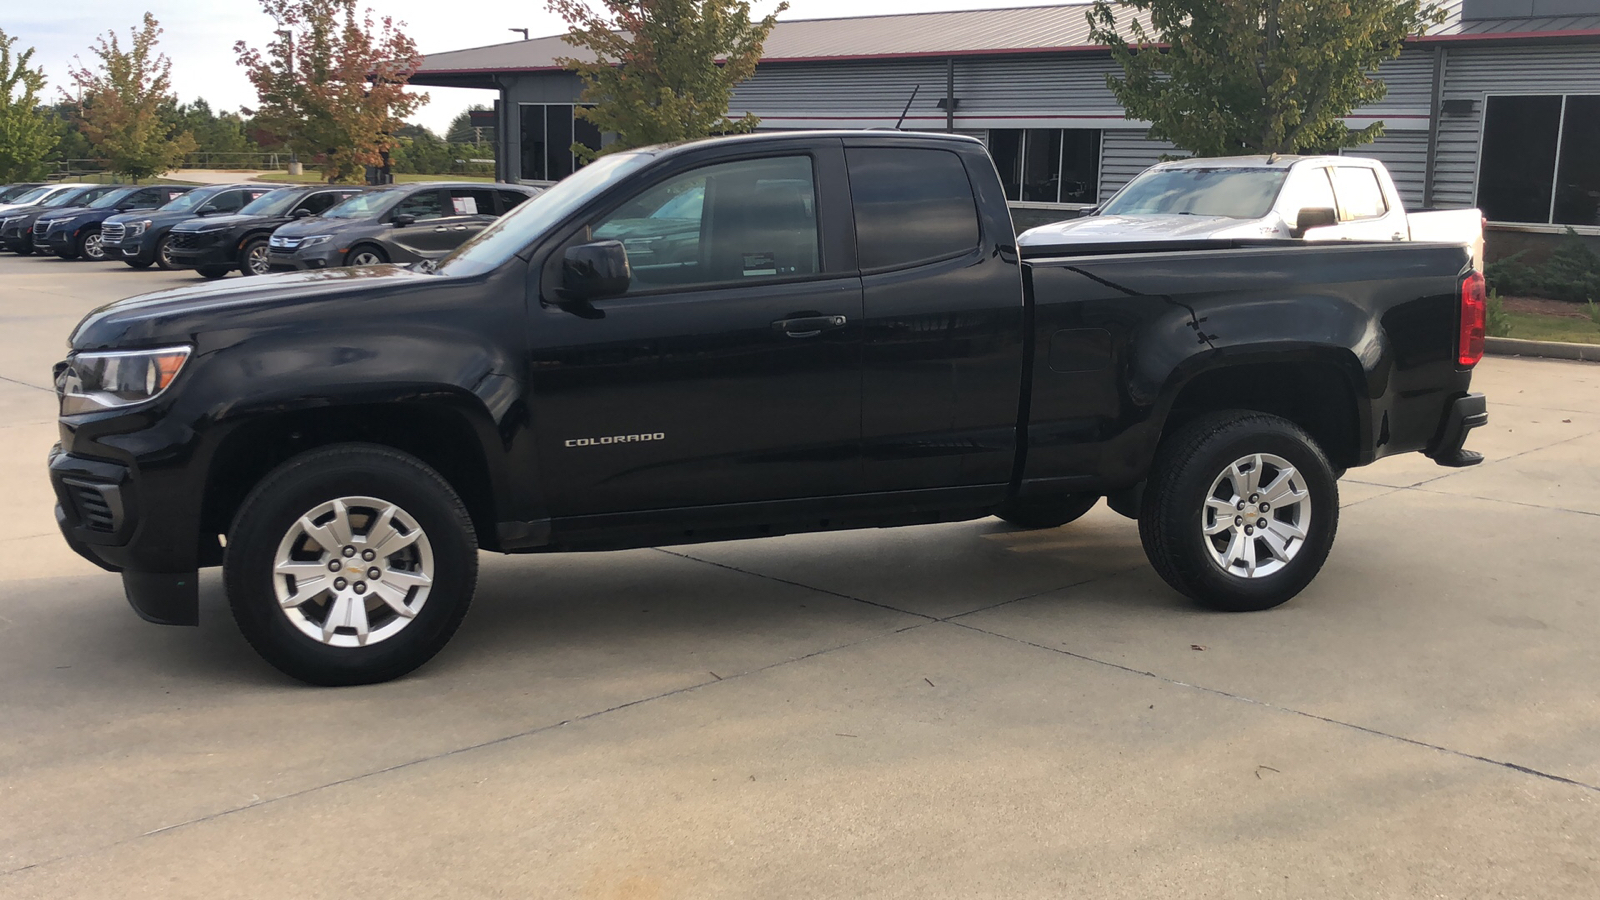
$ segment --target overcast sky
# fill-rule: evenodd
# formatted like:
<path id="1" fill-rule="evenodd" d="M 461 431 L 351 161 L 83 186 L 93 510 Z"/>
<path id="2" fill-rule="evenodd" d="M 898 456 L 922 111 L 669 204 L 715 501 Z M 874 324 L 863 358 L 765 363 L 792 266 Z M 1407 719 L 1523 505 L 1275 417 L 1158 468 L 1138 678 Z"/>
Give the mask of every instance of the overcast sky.
<path id="1" fill-rule="evenodd" d="M 67 74 L 74 55 L 85 56 L 96 35 L 114 28 L 123 38 L 147 8 L 166 30 L 160 47 L 173 61 L 173 86 L 184 103 L 202 97 L 219 109 L 235 110 L 252 105 L 256 97 L 236 63 L 231 46 L 241 38 L 259 47 L 272 39 L 273 23 L 254 0 L 79 0 L 59 3 L 0 0 L 0 28 L 17 39 L 21 47 L 37 47 L 34 63 L 44 67 L 53 99 L 69 84 Z M 368 4 L 379 14 L 391 15 L 407 23 L 407 30 L 425 54 L 485 45 L 518 38 L 505 29 L 526 27 L 534 37 L 562 32 L 562 21 L 546 11 L 542 0 L 479 0 L 467 4 L 445 0 L 373 0 Z M 1052 5 L 1048 0 L 793 0 L 785 19 L 815 18 L 922 11 Z M 492 103 L 493 91 L 428 88 L 431 99 L 412 119 L 441 132 L 453 116 L 472 103 Z M 756 8 L 763 13 L 777 5 L 775 0 L 757 0 Z"/>

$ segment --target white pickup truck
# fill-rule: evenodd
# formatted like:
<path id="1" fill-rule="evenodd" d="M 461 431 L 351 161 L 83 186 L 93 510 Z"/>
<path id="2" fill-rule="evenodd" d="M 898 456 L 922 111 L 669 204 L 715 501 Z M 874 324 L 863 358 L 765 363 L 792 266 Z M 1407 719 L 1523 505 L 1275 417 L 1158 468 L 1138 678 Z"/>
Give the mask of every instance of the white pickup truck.
<path id="1" fill-rule="evenodd" d="M 1034 228 L 1018 237 L 1023 246 L 1144 241 L 1229 238 L 1440 242 L 1470 245 L 1477 268 L 1482 266 L 1483 218 L 1476 208 L 1407 213 L 1387 169 L 1377 160 L 1357 157 L 1276 155 L 1221 158 L 1201 158 L 1159 163 L 1134 178 L 1103 205 L 1075 219 Z"/>

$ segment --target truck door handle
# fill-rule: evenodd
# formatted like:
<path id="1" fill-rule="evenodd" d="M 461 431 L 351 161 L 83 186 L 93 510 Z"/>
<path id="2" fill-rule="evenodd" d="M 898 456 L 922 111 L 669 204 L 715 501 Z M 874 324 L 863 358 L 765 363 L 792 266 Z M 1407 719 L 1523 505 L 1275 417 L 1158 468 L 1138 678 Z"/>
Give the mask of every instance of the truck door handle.
<path id="1" fill-rule="evenodd" d="M 816 336 L 824 331 L 843 327 L 848 322 L 845 316 L 836 315 L 832 316 L 810 316 L 782 319 L 773 322 L 771 327 L 793 338 L 804 338 Z"/>
<path id="2" fill-rule="evenodd" d="M 447 232 L 450 229 L 446 226 L 436 226 L 433 230 L 437 233 Z"/>

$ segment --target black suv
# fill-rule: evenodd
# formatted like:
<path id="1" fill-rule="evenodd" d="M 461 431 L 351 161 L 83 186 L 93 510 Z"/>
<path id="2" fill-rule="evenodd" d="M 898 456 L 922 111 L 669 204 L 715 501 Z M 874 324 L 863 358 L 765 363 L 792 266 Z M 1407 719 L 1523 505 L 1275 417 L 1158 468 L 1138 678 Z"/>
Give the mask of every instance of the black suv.
<path id="1" fill-rule="evenodd" d="M 90 202 L 73 208 L 44 210 L 32 223 L 31 243 L 28 251 L 17 250 L 20 254 L 34 250 L 54 254 L 63 259 L 103 260 L 106 254 L 100 237 L 102 223 L 112 216 L 127 212 L 156 209 L 192 190 L 194 186 L 172 185 L 153 186 L 119 186 Z M 8 226 L 1 233 L 10 235 Z"/>
<path id="2" fill-rule="evenodd" d="M 195 268 L 202 277 L 215 279 L 235 269 L 245 276 L 266 274 L 269 270 L 268 238 L 276 228 L 295 220 L 317 216 L 366 189 L 362 187 L 313 185 L 302 187 L 287 187 L 272 191 L 247 205 L 234 215 L 192 219 L 175 225 L 170 232 L 169 246 L 171 258 L 177 265 Z"/>
<path id="3" fill-rule="evenodd" d="M 539 193 L 540 189 L 510 184 L 433 182 L 399 185 L 360 194 L 331 209 L 315 220 L 286 224 L 273 233 L 270 243 L 270 267 L 275 270 L 300 270 L 394 262 L 403 263 L 442 258 L 495 221 L 500 216 Z"/>
<path id="4" fill-rule="evenodd" d="M 57 192 L 33 206 L 15 208 L 0 214 L 0 243 L 4 248 L 20 255 L 28 255 L 33 249 L 31 230 L 38 219 L 59 211 L 84 207 L 106 194 L 118 190 L 116 185 L 79 185 L 70 190 Z"/>
<path id="5" fill-rule="evenodd" d="M 152 263 L 169 270 L 181 267 L 171 258 L 169 232 L 178 223 L 192 218 L 231 215 L 240 211 L 245 205 L 282 186 L 269 184 L 230 184 L 198 187 L 152 212 L 116 215 L 107 219 L 102 226 L 101 239 L 108 259 L 120 259 L 133 268 L 148 268 Z"/>

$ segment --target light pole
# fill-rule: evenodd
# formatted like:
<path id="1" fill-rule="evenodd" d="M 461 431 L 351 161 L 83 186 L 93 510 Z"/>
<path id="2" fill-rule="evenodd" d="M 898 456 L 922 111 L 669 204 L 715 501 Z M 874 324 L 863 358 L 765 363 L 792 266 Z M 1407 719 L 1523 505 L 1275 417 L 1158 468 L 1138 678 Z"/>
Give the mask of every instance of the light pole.
<path id="1" fill-rule="evenodd" d="M 508 28 L 509 31 L 521 33 L 523 41 L 529 40 L 529 35 L 530 29 L 526 28 L 514 28 Z"/>
<path id="2" fill-rule="evenodd" d="M 280 29 L 274 33 L 283 40 L 285 47 L 285 59 L 288 75 L 292 81 L 294 70 L 293 43 L 293 31 L 286 29 Z M 299 161 L 293 144 L 291 141 L 288 171 L 289 176 L 300 176 L 303 172 L 303 167 Z"/>

